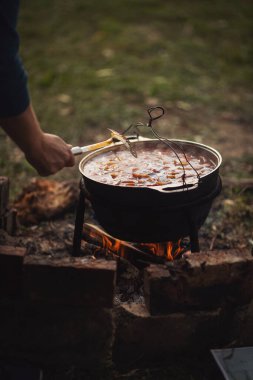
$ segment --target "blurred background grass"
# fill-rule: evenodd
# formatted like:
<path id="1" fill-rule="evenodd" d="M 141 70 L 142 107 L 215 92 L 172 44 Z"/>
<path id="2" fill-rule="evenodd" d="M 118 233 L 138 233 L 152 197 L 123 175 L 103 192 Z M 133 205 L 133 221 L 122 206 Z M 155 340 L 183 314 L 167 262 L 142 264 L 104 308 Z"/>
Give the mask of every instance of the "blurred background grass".
<path id="1" fill-rule="evenodd" d="M 223 126 L 215 121 L 220 117 L 240 126 L 238 133 L 250 134 L 253 120 L 253 71 L 252 67 L 253 61 L 253 3 L 249 0 L 214 0 L 173 1 L 157 0 L 74 0 L 65 2 L 58 0 L 22 0 L 19 22 L 19 29 L 21 40 L 21 54 L 29 76 L 29 84 L 32 100 L 43 129 L 51 133 L 56 133 L 74 145 L 90 143 L 108 137 L 107 126 L 121 131 L 133 122 L 147 120 L 146 109 L 148 105 L 162 105 L 168 111 L 158 130 L 168 137 L 194 139 L 220 148 L 219 131 Z M 15 180 L 13 188 L 20 188 L 35 172 L 1 131 L 0 146 L 3 153 L 0 163 L 0 172 Z M 52 178 L 78 178 L 77 166 L 73 169 L 66 169 Z M 234 138 L 225 133 L 223 140 Z M 247 159 L 253 162 L 253 158 L 246 152 Z M 238 170 L 235 164 L 233 170 Z"/>

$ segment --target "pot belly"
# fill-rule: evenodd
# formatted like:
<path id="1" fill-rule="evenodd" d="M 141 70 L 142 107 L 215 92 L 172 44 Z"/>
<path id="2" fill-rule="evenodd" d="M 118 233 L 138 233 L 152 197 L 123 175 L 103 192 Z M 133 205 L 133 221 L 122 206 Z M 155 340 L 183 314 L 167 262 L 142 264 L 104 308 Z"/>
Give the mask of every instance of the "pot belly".
<path id="1" fill-rule="evenodd" d="M 206 195 L 200 197 L 197 192 L 195 199 L 192 197 L 186 202 L 171 203 L 170 194 L 166 194 L 168 203 L 163 196 L 161 204 L 150 202 L 144 204 L 141 202 L 115 202 L 109 198 L 105 201 L 104 197 L 95 197 L 90 196 L 91 201 L 97 220 L 105 230 L 113 236 L 121 240 L 136 242 L 144 242 L 148 243 L 155 242 L 172 241 L 189 235 L 192 228 L 200 228 L 206 219 L 210 210 L 213 199 L 221 192 L 221 179 L 217 177 L 216 183 Z"/>

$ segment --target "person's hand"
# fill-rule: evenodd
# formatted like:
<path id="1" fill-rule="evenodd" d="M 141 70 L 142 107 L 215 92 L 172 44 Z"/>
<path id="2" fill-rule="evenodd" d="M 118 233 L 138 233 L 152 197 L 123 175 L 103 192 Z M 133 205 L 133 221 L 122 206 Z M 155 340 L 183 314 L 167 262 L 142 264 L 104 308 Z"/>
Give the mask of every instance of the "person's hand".
<path id="1" fill-rule="evenodd" d="M 26 110 L 18 116 L 0 119 L 0 124 L 13 141 L 15 142 L 24 153 L 27 160 L 38 172 L 42 176 L 47 176 L 55 173 L 65 167 L 72 167 L 75 163 L 74 157 L 71 151 L 71 145 L 67 144 L 58 136 L 45 133 L 42 130 L 30 103 Z"/>
<path id="2" fill-rule="evenodd" d="M 43 133 L 37 141 L 30 145 L 28 150 L 26 150 L 25 155 L 27 160 L 37 171 L 41 176 L 47 176 L 55 173 L 65 167 L 70 167 L 75 164 L 75 160 L 73 155 L 71 152 L 71 145 L 67 144 L 58 136 L 50 134 Z"/>

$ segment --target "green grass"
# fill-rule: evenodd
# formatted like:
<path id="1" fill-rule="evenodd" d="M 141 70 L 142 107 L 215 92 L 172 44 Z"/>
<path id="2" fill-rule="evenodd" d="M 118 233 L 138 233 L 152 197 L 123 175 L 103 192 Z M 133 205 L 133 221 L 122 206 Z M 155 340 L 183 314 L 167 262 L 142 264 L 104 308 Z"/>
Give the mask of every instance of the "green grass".
<path id="1" fill-rule="evenodd" d="M 253 7 L 250 2 L 242 4 L 239 0 L 230 2 L 220 1 L 169 2 L 161 1 L 116 1 L 106 0 L 102 2 L 74 0 L 65 4 L 58 0 L 48 2 L 36 0 L 32 3 L 24 0 L 20 21 L 20 29 L 22 40 L 22 54 L 30 76 L 31 93 L 42 123 L 69 138 L 85 137 L 80 129 L 92 122 L 92 126 L 117 125 L 131 122 L 137 115 L 141 115 L 149 97 L 156 97 L 161 104 L 181 100 L 217 110 L 236 110 L 243 113 L 248 119 L 252 119 L 253 112 L 248 104 L 252 102 L 253 54 L 251 29 L 252 25 Z M 59 117 L 60 104 L 56 101 L 57 93 L 69 93 L 72 99 L 73 111 L 69 117 Z M 73 121 L 70 129 L 68 120 Z"/>
<path id="2" fill-rule="evenodd" d="M 145 108 L 151 102 L 162 105 L 172 110 L 180 102 L 194 111 L 188 113 L 189 119 L 194 118 L 195 107 L 203 118 L 225 111 L 235 113 L 248 123 L 253 121 L 253 94 L 252 90 L 253 76 L 252 18 L 253 14 L 253 5 L 251 1 L 233 0 L 229 2 L 222 0 L 209 1 L 205 0 L 186 1 L 142 0 L 74 0 L 66 2 L 58 0 L 23 0 L 21 4 L 19 27 L 21 39 L 21 54 L 26 68 L 29 74 L 29 83 L 32 100 L 42 126 L 44 130 L 58 134 L 74 145 L 87 143 L 106 137 L 106 127 L 123 129 L 134 121 L 146 120 Z M 2 172 L 6 174 L 15 175 L 18 180 L 34 174 L 24 161 L 20 160 L 18 169 L 11 161 L 12 157 L 11 150 L 5 153 L 6 160 L 0 163 Z M 196 133 L 193 123 L 189 123 L 186 133 L 189 138 Z M 64 171 L 55 178 L 72 175 L 72 171 L 68 172 Z M 61 93 L 69 95 L 67 101 L 62 101 Z M 5 138 L 0 138 L 0 145 L 5 144 Z"/>

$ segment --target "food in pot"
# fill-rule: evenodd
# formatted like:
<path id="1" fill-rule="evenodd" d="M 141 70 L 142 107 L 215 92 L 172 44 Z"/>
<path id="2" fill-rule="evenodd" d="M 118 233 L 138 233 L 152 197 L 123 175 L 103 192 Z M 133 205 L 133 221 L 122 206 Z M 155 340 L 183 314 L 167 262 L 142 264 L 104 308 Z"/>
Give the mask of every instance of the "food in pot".
<path id="1" fill-rule="evenodd" d="M 98 182 L 116 186 L 137 187 L 161 186 L 166 185 L 173 187 L 181 186 L 184 184 L 192 184 L 198 182 L 198 178 L 208 174 L 214 169 L 216 165 L 208 156 L 200 155 L 196 153 L 186 153 L 178 152 L 178 156 L 169 148 L 160 146 L 155 148 L 145 148 L 138 149 L 138 157 L 136 158 L 131 155 L 129 151 L 125 150 L 111 151 L 98 155 L 92 158 L 85 164 L 84 171 L 85 176 Z"/>

